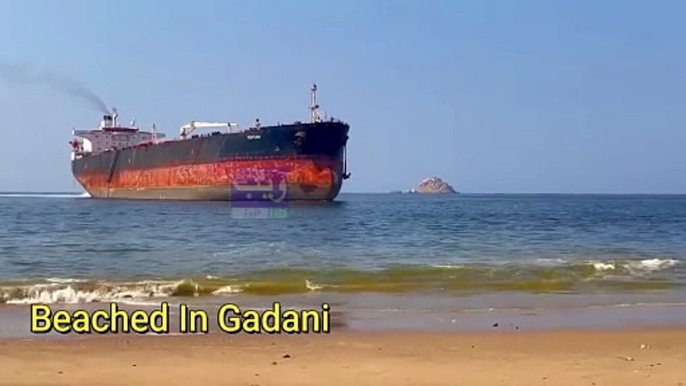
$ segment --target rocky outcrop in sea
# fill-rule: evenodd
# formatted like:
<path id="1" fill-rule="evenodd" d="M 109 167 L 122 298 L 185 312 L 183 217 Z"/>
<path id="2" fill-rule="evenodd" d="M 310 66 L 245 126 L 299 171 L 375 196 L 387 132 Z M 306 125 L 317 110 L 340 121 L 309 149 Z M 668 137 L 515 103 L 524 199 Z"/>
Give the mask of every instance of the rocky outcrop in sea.
<path id="1" fill-rule="evenodd" d="M 412 193 L 433 194 L 458 193 L 451 185 L 444 181 L 440 178 L 436 177 L 431 177 L 424 180 L 414 189 L 410 191 Z"/>

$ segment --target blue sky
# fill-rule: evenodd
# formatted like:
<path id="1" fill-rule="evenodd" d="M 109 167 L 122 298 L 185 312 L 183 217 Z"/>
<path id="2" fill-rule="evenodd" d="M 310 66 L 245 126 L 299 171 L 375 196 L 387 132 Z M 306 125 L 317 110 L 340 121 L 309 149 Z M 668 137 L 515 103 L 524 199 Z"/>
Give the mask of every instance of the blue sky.
<path id="1" fill-rule="evenodd" d="M 352 175 L 343 192 L 380 192 L 411 188 L 427 176 L 442 176 L 462 192 L 686 193 L 686 23 L 686 3 L 675 1 L 404 1 L 400 0 L 292 1 L 62 1 L 0 0 L 0 66 L 21 63 L 81 80 L 128 120 L 133 117 L 142 128 L 155 124 L 169 135 L 177 135 L 179 126 L 191 120 L 233 120 L 247 126 L 259 117 L 263 123 L 307 120 L 310 83 L 317 81 L 323 111 L 350 122 L 349 165 Z M 0 81 L 0 114 L 4 139 L 0 143 L 0 191 L 17 190 L 63 191 L 80 189 L 70 174 L 68 142 L 72 128 L 97 126 L 101 114 L 85 102 L 43 87 Z"/>

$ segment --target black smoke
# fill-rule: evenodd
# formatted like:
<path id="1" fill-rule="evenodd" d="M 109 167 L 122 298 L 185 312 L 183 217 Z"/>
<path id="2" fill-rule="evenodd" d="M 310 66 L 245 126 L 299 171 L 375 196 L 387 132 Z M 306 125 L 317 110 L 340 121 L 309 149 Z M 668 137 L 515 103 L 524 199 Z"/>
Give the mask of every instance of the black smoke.
<path id="1" fill-rule="evenodd" d="M 82 83 L 70 77 L 45 70 L 37 70 L 28 64 L 12 64 L 0 63 L 0 79 L 10 83 L 25 84 L 34 84 L 46 86 L 72 97 L 79 98 L 87 102 L 104 114 L 111 114 L 105 102 L 86 86 Z"/>

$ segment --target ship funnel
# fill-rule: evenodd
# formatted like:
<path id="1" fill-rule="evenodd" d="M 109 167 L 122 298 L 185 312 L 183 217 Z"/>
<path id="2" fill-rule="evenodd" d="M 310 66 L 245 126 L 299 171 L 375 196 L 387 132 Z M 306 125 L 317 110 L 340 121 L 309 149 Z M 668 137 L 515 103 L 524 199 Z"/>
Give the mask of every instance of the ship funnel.
<path id="1" fill-rule="evenodd" d="M 103 114 L 103 119 L 101 123 L 101 127 L 105 128 L 106 127 L 112 127 L 113 123 L 113 117 L 109 114 L 105 114 L 104 116 Z"/>

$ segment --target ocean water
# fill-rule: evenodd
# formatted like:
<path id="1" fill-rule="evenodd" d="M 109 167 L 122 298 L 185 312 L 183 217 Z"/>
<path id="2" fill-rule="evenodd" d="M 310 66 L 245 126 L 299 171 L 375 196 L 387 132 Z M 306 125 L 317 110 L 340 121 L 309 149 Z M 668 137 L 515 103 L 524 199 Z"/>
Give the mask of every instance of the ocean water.
<path id="1" fill-rule="evenodd" d="M 291 203 L 274 219 L 241 218 L 229 203 L 95 200 L 78 194 L 1 194 L 0 199 L 0 302 L 5 306 L 32 303 L 72 304 L 117 301 L 133 304 L 154 304 L 162 301 L 216 304 L 235 298 L 265 305 L 278 299 L 328 299 L 365 310 L 402 310 L 427 308 L 439 313 L 455 309 L 468 310 L 516 309 L 520 307 L 649 304 L 682 304 L 686 279 L 686 196 L 534 195 L 474 195 L 434 196 L 395 194 L 341 194 L 334 203 Z"/>
<path id="2" fill-rule="evenodd" d="M 30 301 L 65 302 L 156 296 L 216 296 L 235 293 L 274 295 L 312 292 L 376 293 L 450 293 L 511 291 L 565 293 L 670 290 L 686 286 L 686 196 L 485 195 L 429 196 L 390 194 L 343 194 L 333 203 L 290 204 L 278 219 L 237 218 L 230 203 L 111 201 L 95 200 L 79 195 L 0 195 L 0 301 L 9 303 Z"/>

